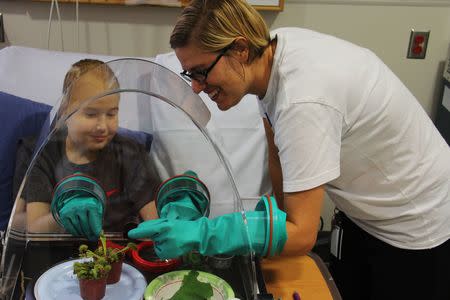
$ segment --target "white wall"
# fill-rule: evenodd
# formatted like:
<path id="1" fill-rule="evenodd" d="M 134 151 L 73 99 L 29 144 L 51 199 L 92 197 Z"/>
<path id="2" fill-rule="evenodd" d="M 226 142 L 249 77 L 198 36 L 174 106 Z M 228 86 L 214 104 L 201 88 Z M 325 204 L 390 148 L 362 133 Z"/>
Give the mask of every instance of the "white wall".
<path id="1" fill-rule="evenodd" d="M 450 0 L 406 0 L 394 1 L 388 0 L 371 1 L 365 0 L 318 0 L 314 1 L 300 0 L 285 0 L 285 8 L 283 12 L 266 12 L 262 13 L 271 28 L 286 26 L 300 26 L 335 35 L 371 49 L 386 62 L 416 96 L 430 116 L 434 116 L 442 88 L 441 76 L 443 72 L 444 62 L 449 53 L 450 35 Z M 75 12 L 75 4 L 60 4 L 63 30 L 64 50 L 102 54 L 147 57 L 170 51 L 169 42 L 169 35 L 180 9 L 176 8 L 141 6 L 135 7 L 111 5 L 80 5 L 79 14 L 79 46 L 76 39 Z M 5 27 L 6 43 L 0 43 L 0 48 L 9 45 L 17 45 L 41 48 L 47 48 L 47 29 L 50 3 L 21 0 L 9 1 L 1 0 L 0 11 L 3 15 Z M 410 60 L 405 58 L 411 28 L 418 30 L 431 30 L 426 60 Z M 57 23 L 55 10 L 51 34 L 50 49 L 62 50 L 58 21 Z M 331 203 L 327 201 L 324 210 L 325 221 L 328 225 L 332 207 Z"/>
<path id="2" fill-rule="evenodd" d="M 314 1 L 300 0 L 285 0 L 285 8 L 283 12 L 262 12 L 271 29 L 282 26 L 302 26 L 338 36 L 371 49 L 381 57 L 405 83 L 418 98 L 427 112 L 433 117 L 438 102 L 440 78 L 443 71 L 443 63 L 448 54 L 450 41 L 450 0 L 406 0 L 394 1 L 380 0 L 376 1 L 360 0 L 318 0 Z M 181 9 L 164 7 L 146 6 L 97 5 L 91 4 L 80 5 L 79 46 L 77 42 L 75 26 L 75 4 L 60 3 L 63 22 L 64 50 L 114 55 L 135 56 L 153 56 L 159 53 L 170 51 L 168 40 L 172 27 Z M 50 3 L 25 0 L 8 1 L 2 0 L 0 4 L 0 9 L 5 23 L 6 43 L 0 43 L 0 47 L 10 44 L 42 48 L 47 48 L 47 29 Z M 405 58 L 411 27 L 420 30 L 431 30 L 426 60 L 409 60 Z M 52 24 L 50 49 L 62 50 L 58 22 L 55 10 Z M 430 5 L 413 6 L 409 3 L 429 3 Z M 392 3 L 389 5 L 376 5 L 372 3 Z M 319 2 L 322 4 L 310 4 L 309 2 Z"/>

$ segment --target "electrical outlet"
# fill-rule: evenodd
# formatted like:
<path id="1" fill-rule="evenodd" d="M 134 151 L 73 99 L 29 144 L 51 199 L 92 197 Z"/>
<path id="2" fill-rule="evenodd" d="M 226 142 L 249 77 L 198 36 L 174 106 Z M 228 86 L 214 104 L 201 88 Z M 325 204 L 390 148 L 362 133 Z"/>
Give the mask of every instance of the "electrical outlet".
<path id="1" fill-rule="evenodd" d="M 410 37 L 407 55 L 407 58 L 412 59 L 424 59 L 426 54 L 428 41 L 429 39 L 430 31 L 416 31 L 413 29 L 411 29 Z"/>
<path id="2" fill-rule="evenodd" d="M 4 32 L 3 17 L 2 13 L 0 13 L 0 41 L 1 43 L 5 42 Z"/>

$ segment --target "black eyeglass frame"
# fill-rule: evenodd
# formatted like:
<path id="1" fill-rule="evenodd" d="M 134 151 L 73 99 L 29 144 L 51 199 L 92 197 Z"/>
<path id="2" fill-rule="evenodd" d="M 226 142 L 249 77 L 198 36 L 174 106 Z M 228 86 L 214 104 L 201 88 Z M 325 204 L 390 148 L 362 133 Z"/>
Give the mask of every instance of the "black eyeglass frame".
<path id="1" fill-rule="evenodd" d="M 232 47 L 232 43 L 226 47 L 222 49 L 212 64 L 206 69 L 197 71 L 189 72 L 185 70 L 183 70 L 180 74 L 183 78 L 189 82 L 193 82 L 191 81 L 194 80 L 202 84 L 204 84 L 206 81 L 209 73 L 219 61 L 224 54 Z"/>

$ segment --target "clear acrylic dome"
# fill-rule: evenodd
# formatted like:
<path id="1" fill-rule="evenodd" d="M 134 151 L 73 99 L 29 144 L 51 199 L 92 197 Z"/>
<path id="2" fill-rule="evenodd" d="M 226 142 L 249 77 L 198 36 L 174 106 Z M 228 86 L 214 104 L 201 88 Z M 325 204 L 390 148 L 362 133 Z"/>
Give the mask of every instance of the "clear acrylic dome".
<path id="1" fill-rule="evenodd" d="M 211 120 L 210 112 L 198 95 L 194 93 L 189 85 L 175 73 L 155 63 L 137 59 L 119 59 L 91 69 L 67 87 L 58 104 L 54 106 L 39 137 L 27 141 L 30 163 L 18 192 L 6 235 L 1 264 L 1 294 L 4 299 L 14 299 L 19 292 L 24 274 L 37 275 L 57 261 L 75 257 L 73 252 L 55 252 L 58 247 L 63 248 L 84 239 L 69 234 L 58 224 L 52 211 L 52 200 L 55 196 L 55 187 L 68 176 L 81 173 L 87 175 L 100 185 L 105 194 L 103 198 L 105 209 L 103 228 L 107 235 L 113 239 L 122 239 L 130 224 L 142 221 L 142 208 L 153 200 L 159 184 L 169 178 L 190 170 L 195 172 L 208 189 L 210 196 L 209 218 L 233 212 L 241 212 L 245 223 L 245 211 L 229 165 L 221 150 L 223 146 L 220 135 Z M 242 230 L 247 233 L 249 254 L 243 270 L 249 277 L 250 295 L 255 295 L 257 290 L 255 270 L 248 231 L 244 224 Z"/>

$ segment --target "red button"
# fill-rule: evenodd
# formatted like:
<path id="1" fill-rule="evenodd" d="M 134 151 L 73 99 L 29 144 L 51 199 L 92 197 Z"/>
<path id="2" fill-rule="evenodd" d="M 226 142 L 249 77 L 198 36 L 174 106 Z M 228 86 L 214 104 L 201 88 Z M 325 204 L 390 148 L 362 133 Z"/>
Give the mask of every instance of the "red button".
<path id="1" fill-rule="evenodd" d="M 415 44 L 421 44 L 423 43 L 425 39 L 424 36 L 420 35 L 418 36 L 416 36 L 414 40 Z"/>
<path id="2" fill-rule="evenodd" d="M 416 55 L 422 54 L 421 53 L 423 48 L 420 46 L 415 46 L 412 50 L 412 52 Z"/>

